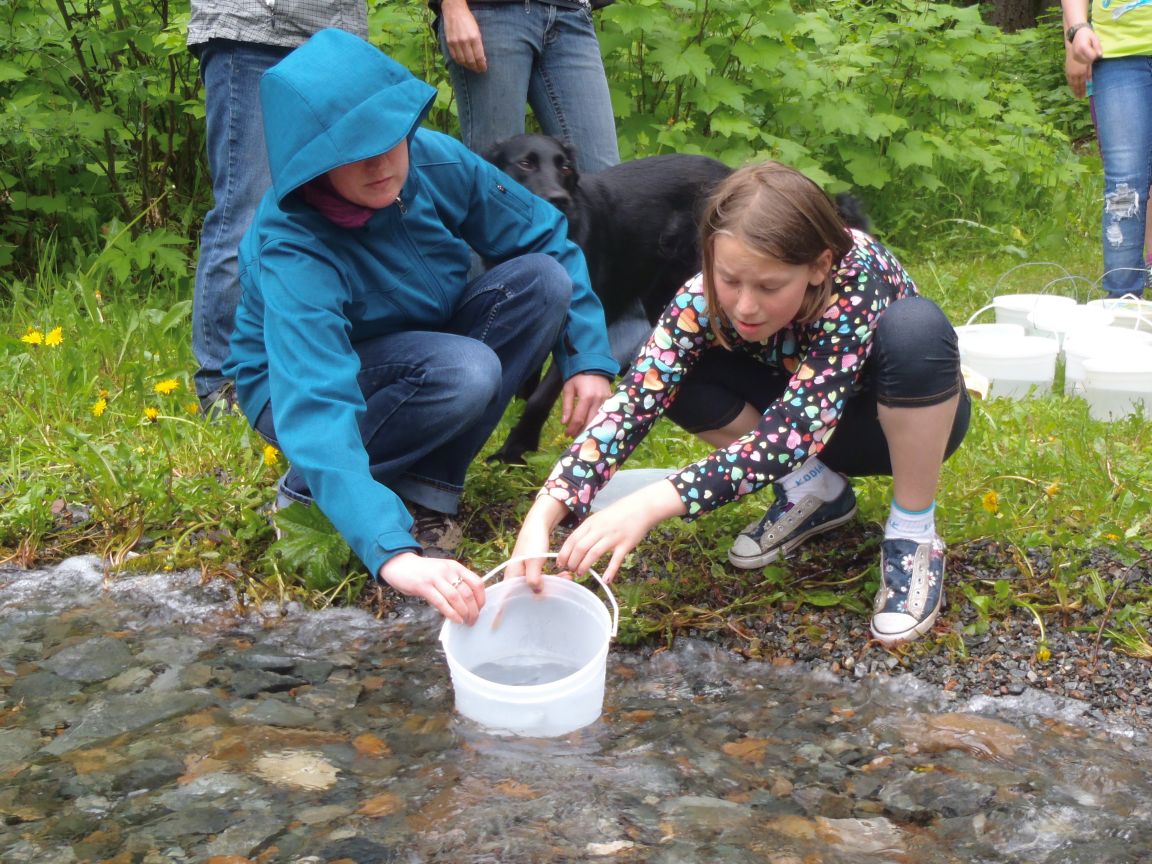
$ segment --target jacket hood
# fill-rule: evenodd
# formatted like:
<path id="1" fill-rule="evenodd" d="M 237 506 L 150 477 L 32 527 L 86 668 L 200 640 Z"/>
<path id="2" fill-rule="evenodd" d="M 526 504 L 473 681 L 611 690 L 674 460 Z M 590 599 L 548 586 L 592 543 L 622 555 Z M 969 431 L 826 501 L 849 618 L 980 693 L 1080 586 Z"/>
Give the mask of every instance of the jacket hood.
<path id="1" fill-rule="evenodd" d="M 260 96 L 269 165 L 277 202 L 281 204 L 293 190 L 333 168 L 387 152 L 405 139 L 411 139 L 433 102 L 436 90 L 366 41 L 339 28 L 320 31 L 260 77 Z"/>

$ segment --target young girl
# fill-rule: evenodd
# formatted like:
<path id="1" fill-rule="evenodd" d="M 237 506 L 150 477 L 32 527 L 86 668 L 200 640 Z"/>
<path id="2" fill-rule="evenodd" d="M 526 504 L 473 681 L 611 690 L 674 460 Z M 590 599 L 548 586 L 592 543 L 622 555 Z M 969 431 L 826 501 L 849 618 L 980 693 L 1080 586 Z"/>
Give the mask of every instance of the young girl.
<path id="1" fill-rule="evenodd" d="M 935 533 L 934 502 L 942 462 L 963 440 L 969 417 L 954 330 L 937 306 L 916 294 L 915 285 L 892 254 L 867 234 L 847 229 L 824 191 L 794 169 L 771 162 L 738 170 L 714 192 L 700 229 L 704 271 L 680 289 L 639 357 L 594 420 L 555 467 L 521 528 L 514 555 L 546 553 L 552 532 L 564 520 L 580 524 L 562 544 L 557 566 L 582 574 L 604 555 L 612 554 L 603 576 L 613 578 L 625 557 L 658 522 L 675 515 L 690 519 L 770 485 L 776 497 L 764 516 L 739 534 L 728 556 L 736 567 L 758 568 L 787 554 L 807 539 L 851 520 L 857 508 L 849 476 L 892 475 L 893 499 L 881 549 L 881 586 L 876 598 L 871 634 L 886 645 L 912 639 L 931 629 L 943 600 L 944 544 Z M 712 454 L 590 516 L 591 500 L 663 413 L 717 448 Z M 509 568 L 538 585 L 542 565 L 539 559 Z"/>

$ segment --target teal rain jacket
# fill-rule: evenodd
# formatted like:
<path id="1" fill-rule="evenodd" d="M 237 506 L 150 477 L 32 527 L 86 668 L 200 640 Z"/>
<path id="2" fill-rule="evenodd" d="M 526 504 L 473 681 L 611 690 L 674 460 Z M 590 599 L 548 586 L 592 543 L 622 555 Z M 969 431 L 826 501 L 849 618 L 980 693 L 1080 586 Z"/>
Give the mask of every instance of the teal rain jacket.
<path id="1" fill-rule="evenodd" d="M 436 91 L 365 41 L 338 29 L 319 33 L 262 76 L 260 91 L 273 188 L 266 194 L 240 247 L 240 300 L 225 373 L 233 379 L 244 415 L 254 421 L 271 400 L 277 438 L 286 456 L 305 478 L 316 502 L 374 576 L 395 553 L 421 548 L 409 532 L 412 520 L 397 495 L 372 477 L 357 422 L 366 408 L 357 380 L 359 363 L 354 344 L 400 331 L 444 329 L 467 283 L 472 249 L 491 263 L 534 252 L 547 253 L 563 265 L 575 283 L 567 323 L 552 355 L 565 379 L 583 371 L 614 375 L 618 368 L 609 351 L 602 308 L 591 290 L 583 254 L 568 238 L 564 215 L 446 135 L 419 128 Z M 292 192 L 335 167 L 387 152 L 406 138 L 410 148 L 410 174 L 395 205 L 378 210 L 363 228 L 340 228 Z"/>

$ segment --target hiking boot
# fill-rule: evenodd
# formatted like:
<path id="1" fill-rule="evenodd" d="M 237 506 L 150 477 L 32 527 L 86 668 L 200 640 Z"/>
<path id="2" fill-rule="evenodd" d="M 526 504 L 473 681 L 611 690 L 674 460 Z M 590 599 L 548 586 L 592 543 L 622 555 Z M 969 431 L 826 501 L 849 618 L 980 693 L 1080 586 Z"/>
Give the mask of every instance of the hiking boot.
<path id="1" fill-rule="evenodd" d="M 873 637 L 886 646 L 914 639 L 931 629 L 944 602 L 943 581 L 945 565 L 945 543 L 937 536 L 931 543 L 920 543 L 905 539 L 887 539 L 881 542 L 881 584 L 875 599 L 871 630 Z"/>
<path id="2" fill-rule="evenodd" d="M 425 557 L 450 559 L 454 557 L 454 553 L 462 537 L 462 530 L 459 523 L 449 515 L 406 500 L 405 505 L 414 521 L 410 533 L 422 544 Z"/>
<path id="3" fill-rule="evenodd" d="M 850 521 L 857 512 L 856 499 L 850 482 L 833 502 L 825 502 L 815 496 L 805 496 L 796 504 L 789 502 L 780 484 L 772 484 L 776 499 L 762 519 L 750 525 L 738 535 L 728 554 L 729 560 L 737 568 L 752 569 L 762 567 L 787 555 L 809 538 Z"/>

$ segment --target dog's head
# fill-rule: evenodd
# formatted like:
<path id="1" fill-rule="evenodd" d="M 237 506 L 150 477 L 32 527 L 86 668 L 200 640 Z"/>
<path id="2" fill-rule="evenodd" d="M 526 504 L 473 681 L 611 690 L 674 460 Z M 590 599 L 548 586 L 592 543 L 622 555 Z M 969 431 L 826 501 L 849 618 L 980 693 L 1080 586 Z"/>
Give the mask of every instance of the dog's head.
<path id="1" fill-rule="evenodd" d="M 569 145 L 549 136 L 538 134 L 521 134 L 498 142 L 483 154 L 484 158 L 499 168 L 530 191 L 552 204 L 567 215 L 571 215 L 570 210 L 579 178 L 574 162 L 574 152 Z"/>

